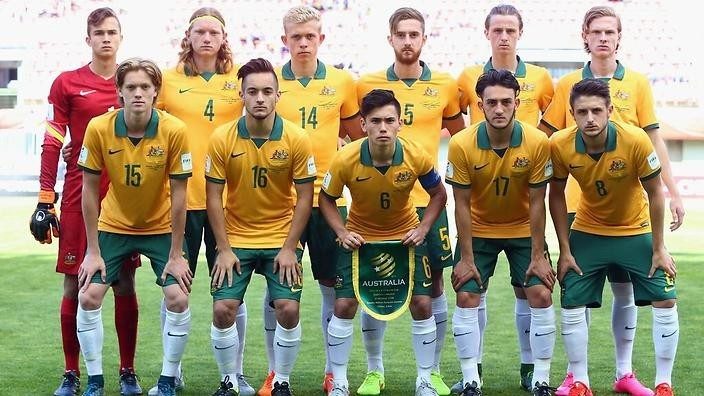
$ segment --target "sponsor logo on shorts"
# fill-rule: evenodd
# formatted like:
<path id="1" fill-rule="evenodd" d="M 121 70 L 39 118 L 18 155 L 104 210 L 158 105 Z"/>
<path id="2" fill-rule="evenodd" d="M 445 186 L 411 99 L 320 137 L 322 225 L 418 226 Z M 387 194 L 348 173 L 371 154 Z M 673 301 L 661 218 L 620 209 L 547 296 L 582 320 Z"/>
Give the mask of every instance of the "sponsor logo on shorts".
<path id="1" fill-rule="evenodd" d="M 445 261 L 451 258 L 452 257 L 452 253 L 449 253 L 449 254 L 441 256 L 441 261 Z"/>
<path id="2" fill-rule="evenodd" d="M 426 288 L 431 286 L 432 285 L 432 281 L 424 281 L 422 284 L 423 287 Z"/>
<path id="3" fill-rule="evenodd" d="M 343 279 L 341 276 L 337 275 L 335 279 L 335 281 L 334 288 L 338 289 L 342 287 L 343 283 Z"/>
<path id="4" fill-rule="evenodd" d="M 75 265 L 76 263 L 76 256 L 70 252 L 67 252 L 64 258 L 64 264 L 67 265 Z"/>

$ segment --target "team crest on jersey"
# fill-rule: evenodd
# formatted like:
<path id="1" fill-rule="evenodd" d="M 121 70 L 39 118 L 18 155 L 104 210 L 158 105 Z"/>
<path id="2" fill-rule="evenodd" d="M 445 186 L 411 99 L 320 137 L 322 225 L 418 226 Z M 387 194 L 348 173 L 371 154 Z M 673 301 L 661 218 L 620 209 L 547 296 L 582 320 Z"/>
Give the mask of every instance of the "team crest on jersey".
<path id="1" fill-rule="evenodd" d="M 270 158 L 270 159 L 275 160 L 287 160 L 289 157 L 289 153 L 284 149 L 278 149 L 274 151 L 274 152 Z"/>
<path id="2" fill-rule="evenodd" d="M 162 157 L 165 153 L 164 149 L 160 146 L 151 146 L 147 154 L 147 157 Z"/>
<path id="3" fill-rule="evenodd" d="M 404 184 L 412 180 L 413 178 L 413 174 L 412 172 L 408 170 L 397 172 L 394 178 L 394 184 Z"/>
<path id="4" fill-rule="evenodd" d="M 515 170 L 523 170 L 529 167 L 530 165 L 530 161 L 527 157 L 523 156 L 520 156 L 515 159 L 513 165 L 512 163 L 512 168 Z"/>
<path id="5" fill-rule="evenodd" d="M 614 98 L 621 100 L 626 101 L 630 98 L 630 94 L 626 92 L 619 89 L 614 93 Z"/>
<path id="6" fill-rule="evenodd" d="M 226 81 L 222 89 L 223 90 L 236 90 L 237 88 L 237 83 L 234 81 Z"/>
<path id="7" fill-rule="evenodd" d="M 530 92 L 535 91 L 536 85 L 535 83 L 531 83 L 525 82 L 521 84 L 520 89 L 521 92 Z"/>
<path id="8" fill-rule="evenodd" d="M 64 258 L 64 264 L 67 265 L 75 265 L 76 263 L 76 256 L 70 252 L 67 252 Z"/>
<path id="9" fill-rule="evenodd" d="M 332 87 L 326 86 L 324 86 L 320 92 L 320 96 L 334 96 L 336 93 L 336 89 Z"/>
<path id="10" fill-rule="evenodd" d="M 627 167 L 625 160 L 618 158 L 613 160 L 612 161 L 608 170 L 609 175 L 613 177 L 622 177 L 625 173 L 625 171 Z"/>
<path id="11" fill-rule="evenodd" d="M 423 95 L 425 96 L 434 97 L 438 97 L 439 93 L 439 92 L 437 89 L 429 87 L 427 87 Z"/>

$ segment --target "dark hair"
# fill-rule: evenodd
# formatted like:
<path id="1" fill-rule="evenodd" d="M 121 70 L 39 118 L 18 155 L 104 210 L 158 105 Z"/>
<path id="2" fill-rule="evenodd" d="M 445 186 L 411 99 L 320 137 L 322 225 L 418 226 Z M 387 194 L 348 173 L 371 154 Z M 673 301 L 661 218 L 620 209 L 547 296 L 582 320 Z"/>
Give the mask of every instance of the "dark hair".
<path id="1" fill-rule="evenodd" d="M 395 108 L 399 116 L 401 107 L 392 90 L 378 89 L 374 89 L 363 97 L 360 108 L 360 113 L 362 117 L 365 117 L 375 109 L 389 105 L 393 105 Z"/>
<path id="2" fill-rule="evenodd" d="M 413 8 L 407 7 L 403 7 L 398 9 L 393 13 L 389 19 L 389 27 L 392 34 L 396 32 L 396 30 L 398 23 L 404 20 L 416 20 L 420 22 L 423 34 L 425 30 L 425 21 L 423 15 L 417 10 Z"/>
<path id="3" fill-rule="evenodd" d="M 573 107 L 575 101 L 582 96 L 595 96 L 604 99 L 607 107 L 611 104 L 610 92 L 608 83 L 600 79 L 592 78 L 587 78 L 575 84 L 572 88 L 570 94 L 570 107 Z"/>
<path id="4" fill-rule="evenodd" d="M 108 7 L 104 7 L 93 10 L 88 16 L 87 19 L 87 33 L 90 37 L 91 28 L 96 27 L 102 23 L 106 19 L 111 17 L 116 19 L 118 26 L 121 32 L 121 25 L 118 17 L 114 10 Z"/>
<path id="5" fill-rule="evenodd" d="M 494 69 L 491 69 L 480 76 L 476 84 L 475 93 L 482 99 L 484 91 L 487 87 L 494 86 L 498 86 L 513 89 L 517 98 L 520 91 L 520 86 L 516 78 L 510 71 L 503 69 L 498 70 Z"/>
<path id="6" fill-rule="evenodd" d="M 268 60 L 261 58 L 255 58 L 250 60 L 245 64 L 241 66 L 237 73 L 237 78 L 242 80 L 242 85 L 244 85 L 244 81 L 247 76 L 251 74 L 258 73 L 268 73 L 272 74 L 278 88 L 278 80 L 276 74 L 272 65 Z"/>
<path id="7" fill-rule="evenodd" d="M 523 24 L 522 17 L 518 10 L 512 5 L 506 4 L 502 4 L 496 6 L 491 9 L 485 20 L 485 29 L 489 30 L 490 23 L 492 16 L 499 15 L 511 16 L 512 15 L 517 17 L 519 25 L 519 30 L 523 31 Z"/>

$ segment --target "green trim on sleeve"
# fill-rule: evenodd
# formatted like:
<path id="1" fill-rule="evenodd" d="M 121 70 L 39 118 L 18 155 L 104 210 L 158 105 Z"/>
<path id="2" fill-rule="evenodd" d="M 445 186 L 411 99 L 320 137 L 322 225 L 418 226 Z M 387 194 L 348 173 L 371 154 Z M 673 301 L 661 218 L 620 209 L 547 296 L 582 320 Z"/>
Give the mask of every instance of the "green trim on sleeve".
<path id="1" fill-rule="evenodd" d="M 532 188 L 540 188 L 546 186 L 549 182 L 550 179 L 547 179 L 543 181 L 538 183 L 529 183 L 529 187 Z"/>
<path id="2" fill-rule="evenodd" d="M 471 188 L 471 184 L 467 185 L 468 184 L 463 184 L 450 180 L 446 178 L 444 182 L 454 187 L 457 187 L 463 189 L 469 189 Z"/>
<path id="3" fill-rule="evenodd" d="M 658 129 L 659 127 L 659 123 L 655 123 L 646 126 L 641 129 L 646 130 L 644 131 L 649 132 L 655 129 Z"/>
<path id="4" fill-rule="evenodd" d="M 313 182 L 316 178 L 316 176 L 311 176 L 313 177 L 309 177 L 300 179 L 295 179 L 293 180 L 295 184 L 303 184 Z"/>
<path id="5" fill-rule="evenodd" d="M 549 128 L 552 132 L 557 132 L 558 130 L 558 128 L 556 128 L 543 119 L 541 119 L 540 123 L 544 125 Z"/>
<path id="6" fill-rule="evenodd" d="M 653 178 L 658 176 L 661 172 L 661 168 L 658 169 L 652 173 L 644 177 L 640 178 L 641 181 L 647 181 Z"/>
<path id="7" fill-rule="evenodd" d="M 188 173 L 170 174 L 169 177 L 171 179 L 186 179 L 191 177 L 193 173 L 189 172 Z"/>
<path id="8" fill-rule="evenodd" d="M 77 165 L 77 167 L 85 172 L 97 175 L 99 175 L 103 172 L 101 170 L 97 170 L 86 167 L 82 165 Z"/>
<path id="9" fill-rule="evenodd" d="M 462 116 L 463 112 L 461 111 L 456 114 L 456 115 L 448 117 L 443 117 L 443 120 L 453 120 L 458 118 Z"/>
<path id="10" fill-rule="evenodd" d="M 568 179 L 568 177 L 563 178 L 559 178 L 559 177 L 554 176 L 550 179 L 551 181 L 566 182 Z"/>
<path id="11" fill-rule="evenodd" d="M 332 200 L 335 201 L 341 197 L 339 196 L 335 197 L 329 194 L 323 190 L 321 188 L 320 193 L 320 194 L 326 196 L 327 198 Z"/>
<path id="12" fill-rule="evenodd" d="M 218 184 L 225 184 L 225 179 L 221 179 L 208 176 L 205 176 L 205 177 L 208 182 L 210 182 Z"/>

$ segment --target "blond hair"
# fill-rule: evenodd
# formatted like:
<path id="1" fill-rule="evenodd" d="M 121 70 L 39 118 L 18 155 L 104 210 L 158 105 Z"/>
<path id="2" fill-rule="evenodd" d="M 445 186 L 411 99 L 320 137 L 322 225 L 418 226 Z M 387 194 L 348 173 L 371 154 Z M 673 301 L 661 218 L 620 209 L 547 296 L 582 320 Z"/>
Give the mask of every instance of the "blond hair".
<path id="1" fill-rule="evenodd" d="M 199 75 L 201 72 L 198 68 L 195 62 L 193 49 L 187 37 L 184 37 L 181 42 L 181 51 L 179 54 L 179 63 L 183 68 L 185 74 L 191 76 Z M 223 40 L 217 55 L 216 66 L 216 74 L 223 74 L 227 73 L 233 68 L 233 54 L 231 49 L 227 40 Z M 222 33 L 225 34 L 225 22 L 223 16 L 217 9 L 210 7 L 202 7 L 195 11 L 189 19 L 189 26 L 188 31 L 192 30 L 192 22 L 199 17 L 210 16 L 218 20 L 222 25 Z"/>
<path id="2" fill-rule="evenodd" d="M 285 14 L 283 18 L 283 24 L 285 29 L 286 24 L 302 24 L 307 22 L 312 21 L 320 22 L 321 18 L 321 14 L 318 10 L 314 8 L 309 6 L 302 5 L 290 8 Z"/>
<path id="3" fill-rule="evenodd" d="M 582 31 L 585 35 L 589 33 L 589 26 L 595 19 L 603 17 L 612 17 L 616 18 L 617 24 L 617 30 L 620 35 L 622 30 L 622 26 L 620 18 L 616 13 L 614 9 L 610 7 L 606 6 L 595 6 L 588 10 L 585 15 L 583 20 Z M 586 41 L 584 44 L 584 48 L 587 53 L 591 52 Z M 616 49 L 618 50 L 619 46 L 618 43 Z"/>
<path id="4" fill-rule="evenodd" d="M 125 77 L 130 72 L 143 70 L 149 77 L 157 92 L 159 92 L 162 85 L 162 74 L 155 62 L 147 59 L 135 57 L 136 58 L 130 58 L 120 63 L 117 68 L 115 75 L 116 88 L 121 89 L 125 81 Z M 120 97 L 120 103 L 124 106 L 124 101 L 122 97 Z M 157 100 L 155 95 L 154 102 Z"/>

